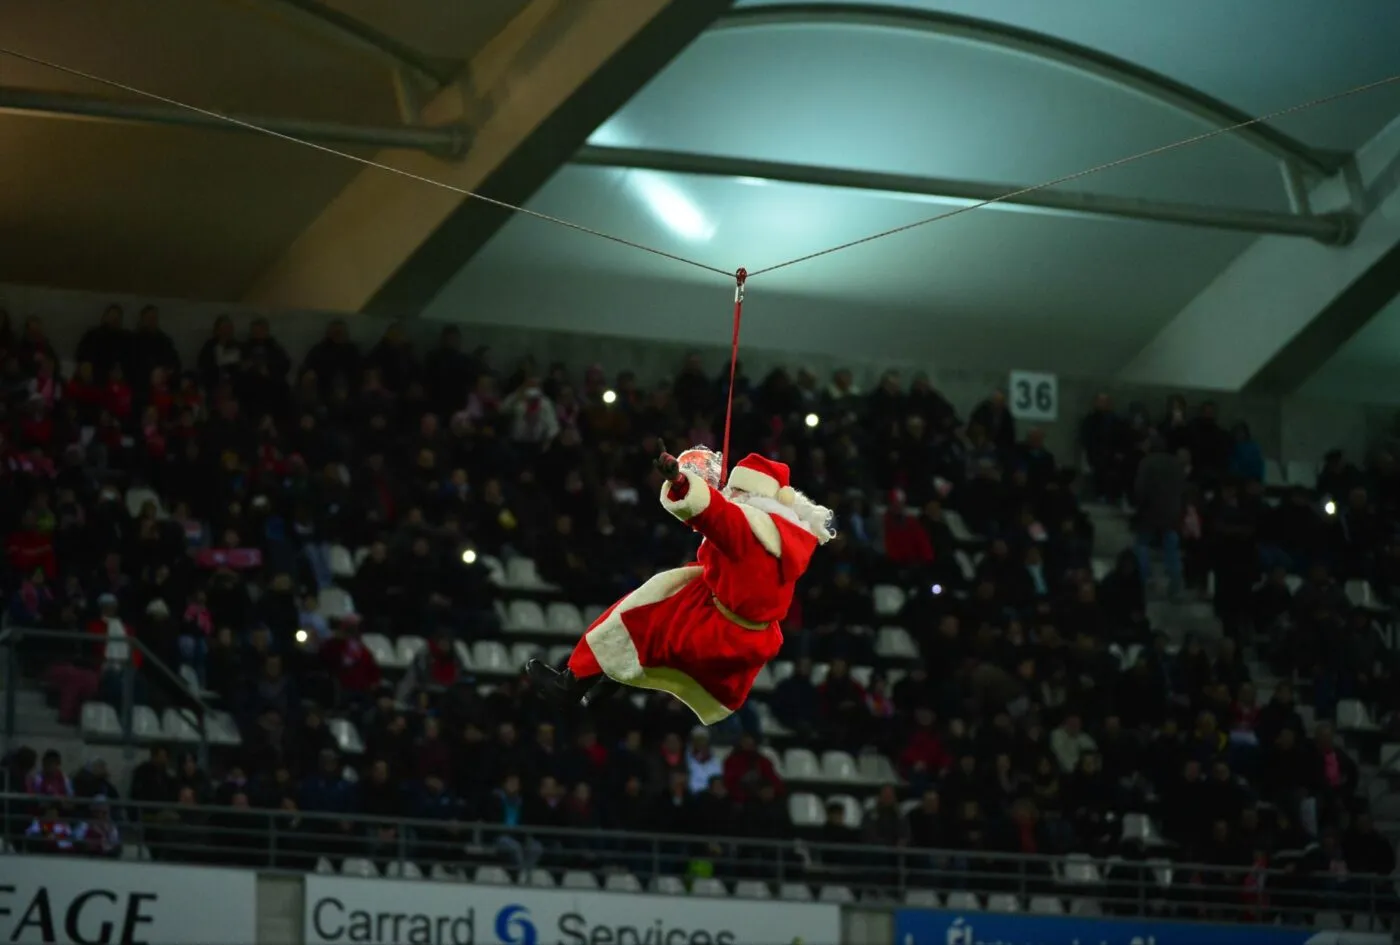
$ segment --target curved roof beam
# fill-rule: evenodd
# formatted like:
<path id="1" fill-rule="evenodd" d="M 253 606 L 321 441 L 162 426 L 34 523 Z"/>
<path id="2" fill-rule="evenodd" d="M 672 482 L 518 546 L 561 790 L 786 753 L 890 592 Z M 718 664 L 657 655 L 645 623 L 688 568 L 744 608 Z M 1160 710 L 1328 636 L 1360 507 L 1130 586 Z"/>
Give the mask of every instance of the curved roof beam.
<path id="1" fill-rule="evenodd" d="M 434 62 L 419 51 L 366 23 L 317 0 L 255 0 L 273 13 L 286 13 L 296 17 L 343 43 L 367 50 L 395 67 L 402 69 L 420 78 L 436 90 L 444 87 L 455 78 L 457 70 Z"/>
<path id="2" fill-rule="evenodd" d="M 908 32 L 921 32 L 1014 52 L 1089 75 L 1144 96 L 1220 128 L 1241 124 L 1255 117 L 1190 86 L 1136 64 L 1066 40 L 996 22 L 945 12 L 879 4 L 800 2 L 778 2 L 729 10 L 715 25 L 714 29 L 753 28 L 778 25 L 846 25 L 884 28 Z M 1328 177 L 1342 166 L 1346 155 L 1317 149 L 1260 122 L 1237 130 L 1238 137 L 1255 148 L 1313 175 Z"/>

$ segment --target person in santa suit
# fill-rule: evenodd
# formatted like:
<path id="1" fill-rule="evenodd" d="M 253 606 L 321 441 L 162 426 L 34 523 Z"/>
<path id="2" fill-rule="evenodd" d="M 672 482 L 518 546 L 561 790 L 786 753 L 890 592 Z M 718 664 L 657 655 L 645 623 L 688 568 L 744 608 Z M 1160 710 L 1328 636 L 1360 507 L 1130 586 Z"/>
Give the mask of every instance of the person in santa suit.
<path id="1" fill-rule="evenodd" d="M 790 487 L 788 466 L 751 453 L 733 469 L 723 491 L 719 487 L 721 457 L 708 449 L 696 448 L 675 457 L 665 452 L 656 463 L 665 478 L 659 499 L 662 507 L 702 536 L 695 564 L 659 573 L 606 610 L 586 631 L 563 670 L 533 659 L 525 669 L 544 697 L 559 704 L 588 704 L 620 685 L 668 692 L 687 705 L 704 725 L 716 724 L 742 706 L 760 669 L 778 654 L 783 641 L 779 623 L 787 614 L 797 584 L 817 547 L 834 537 L 831 512 Z"/>

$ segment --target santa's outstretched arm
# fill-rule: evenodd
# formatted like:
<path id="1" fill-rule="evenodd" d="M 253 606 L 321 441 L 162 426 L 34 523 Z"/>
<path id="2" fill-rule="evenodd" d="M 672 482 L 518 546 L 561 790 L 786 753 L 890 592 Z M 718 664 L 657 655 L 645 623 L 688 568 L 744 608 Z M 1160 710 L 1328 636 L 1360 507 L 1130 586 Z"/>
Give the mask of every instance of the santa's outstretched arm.
<path id="1" fill-rule="evenodd" d="M 658 461 L 658 466 L 668 478 L 661 488 L 660 500 L 662 507 L 696 531 L 728 557 L 738 559 L 744 554 L 746 543 L 754 540 L 754 533 L 748 517 L 742 509 L 697 475 L 667 462 L 669 454 Z"/>

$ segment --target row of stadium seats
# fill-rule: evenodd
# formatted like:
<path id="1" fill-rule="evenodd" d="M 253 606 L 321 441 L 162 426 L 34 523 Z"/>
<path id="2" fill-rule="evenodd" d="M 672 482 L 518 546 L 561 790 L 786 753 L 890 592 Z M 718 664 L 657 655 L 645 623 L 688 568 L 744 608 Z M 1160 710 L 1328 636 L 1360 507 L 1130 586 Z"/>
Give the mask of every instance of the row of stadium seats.
<path id="1" fill-rule="evenodd" d="M 196 744 L 201 742 L 196 714 L 188 710 L 168 708 L 160 716 L 151 707 L 139 705 L 133 707 L 131 722 L 133 736 L 140 742 L 169 742 L 179 744 Z M 113 743 L 122 741 L 122 725 L 116 709 L 106 703 L 93 701 L 84 704 L 81 711 L 80 730 L 85 741 L 95 743 Z M 214 711 L 207 715 L 207 736 L 210 745 L 227 746 L 238 746 L 242 740 L 235 721 L 228 713 Z"/>

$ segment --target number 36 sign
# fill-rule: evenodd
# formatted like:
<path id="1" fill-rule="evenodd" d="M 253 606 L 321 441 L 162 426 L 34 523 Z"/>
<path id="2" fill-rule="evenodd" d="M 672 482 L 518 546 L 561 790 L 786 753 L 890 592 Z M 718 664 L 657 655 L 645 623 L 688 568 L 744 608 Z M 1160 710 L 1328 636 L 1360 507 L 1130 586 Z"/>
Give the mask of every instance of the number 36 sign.
<path id="1" fill-rule="evenodd" d="M 1058 419 L 1058 383 L 1056 375 L 1051 374 L 1021 371 L 1011 371 L 1008 392 L 1011 413 L 1017 420 L 1054 421 Z"/>

